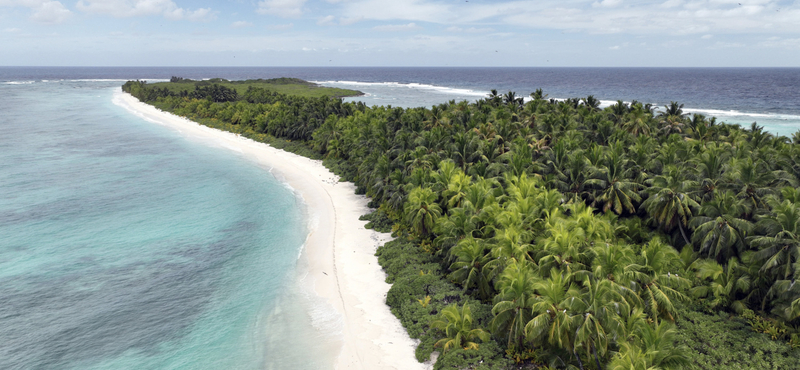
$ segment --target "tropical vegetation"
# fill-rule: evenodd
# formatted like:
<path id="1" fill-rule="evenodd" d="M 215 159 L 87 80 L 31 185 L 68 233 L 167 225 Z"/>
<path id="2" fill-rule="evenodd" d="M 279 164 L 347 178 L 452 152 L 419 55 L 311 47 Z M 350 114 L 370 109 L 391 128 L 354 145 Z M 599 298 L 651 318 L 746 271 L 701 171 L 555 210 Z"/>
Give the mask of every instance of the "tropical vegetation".
<path id="1" fill-rule="evenodd" d="M 292 141 L 287 148 L 325 159 L 324 163 L 371 199 L 370 227 L 392 231 L 397 238 L 378 250 L 379 261 L 393 284 L 386 301 L 412 336 L 421 340 L 416 354 L 421 362 L 440 352 L 435 368 L 704 369 L 714 367 L 800 369 L 800 284 L 795 284 L 800 274 L 800 132 L 791 138 L 773 135 L 754 123 L 746 129 L 697 114 L 689 115 L 675 101 L 663 107 L 619 101 L 603 109 L 593 96 L 555 101 L 538 89 L 527 99 L 495 92 L 473 103 L 452 101 L 428 108 L 368 107 L 362 103 L 343 103 L 340 98 L 289 96 L 252 86 L 231 100 L 215 98 L 214 93 L 181 94 L 132 80 L 122 87 L 144 101 L 183 116 L 265 142 Z"/>

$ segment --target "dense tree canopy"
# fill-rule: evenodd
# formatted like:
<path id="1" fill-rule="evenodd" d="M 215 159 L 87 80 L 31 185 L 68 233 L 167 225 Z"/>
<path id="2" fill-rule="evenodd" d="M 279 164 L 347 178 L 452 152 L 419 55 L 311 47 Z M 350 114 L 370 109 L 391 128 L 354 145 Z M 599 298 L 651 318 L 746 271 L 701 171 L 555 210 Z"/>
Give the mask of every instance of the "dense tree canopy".
<path id="1" fill-rule="evenodd" d="M 302 142 L 326 159 L 326 163 L 370 198 L 379 219 L 392 221 L 401 252 L 384 264 L 395 284 L 387 299 L 412 335 L 436 339 L 420 346 L 421 357 L 433 350 L 433 341 L 448 350 L 439 361 L 470 361 L 469 352 L 492 359 L 483 348 L 494 348 L 501 358 L 533 366 L 546 365 L 556 368 L 619 369 L 681 368 L 698 365 L 675 340 L 681 313 L 695 310 L 736 314 L 756 313 L 752 328 L 797 347 L 800 314 L 800 216 L 800 193 L 795 189 L 800 175 L 800 145 L 787 138 L 766 133 L 759 125 L 743 128 L 698 115 L 688 116 L 675 101 L 659 109 L 648 104 L 618 102 L 602 110 L 594 97 L 556 101 L 537 91 L 526 102 L 512 93 L 491 95 L 474 103 L 452 101 L 430 108 L 371 107 L 328 98 L 297 98 L 254 89 L 229 101 L 214 98 L 160 94 L 133 82 L 127 89 L 137 97 L 179 114 L 259 138 L 264 134 Z M 380 258 L 385 262 L 393 252 L 385 250 Z"/>

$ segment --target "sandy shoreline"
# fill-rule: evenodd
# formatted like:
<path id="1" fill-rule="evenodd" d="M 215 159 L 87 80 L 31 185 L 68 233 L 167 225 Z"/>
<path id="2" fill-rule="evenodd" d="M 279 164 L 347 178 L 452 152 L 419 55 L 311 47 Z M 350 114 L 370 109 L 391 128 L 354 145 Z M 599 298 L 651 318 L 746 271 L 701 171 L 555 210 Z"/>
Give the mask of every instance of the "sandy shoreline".
<path id="1" fill-rule="evenodd" d="M 303 253 L 309 272 L 307 279 L 318 295 L 326 299 L 328 304 L 336 309 L 341 316 L 343 324 L 341 350 L 335 362 L 335 369 L 427 369 L 431 366 L 418 363 L 414 355 L 415 343 L 407 334 L 397 318 L 393 316 L 384 300 L 390 285 L 384 282 L 385 276 L 374 255 L 375 249 L 389 239 L 389 235 L 362 228 L 366 222 L 357 219 L 368 211 L 366 198 L 355 194 L 355 186 L 351 183 L 337 182 L 338 178 L 324 167 L 321 162 L 290 153 L 226 132 L 203 126 L 183 118 L 159 110 L 152 106 L 140 102 L 129 94 L 119 91 L 114 94 L 114 103 L 149 121 L 176 129 L 187 137 L 214 140 L 216 144 L 231 149 L 271 170 L 279 180 L 291 186 L 304 201 L 309 219 L 309 233 Z"/>

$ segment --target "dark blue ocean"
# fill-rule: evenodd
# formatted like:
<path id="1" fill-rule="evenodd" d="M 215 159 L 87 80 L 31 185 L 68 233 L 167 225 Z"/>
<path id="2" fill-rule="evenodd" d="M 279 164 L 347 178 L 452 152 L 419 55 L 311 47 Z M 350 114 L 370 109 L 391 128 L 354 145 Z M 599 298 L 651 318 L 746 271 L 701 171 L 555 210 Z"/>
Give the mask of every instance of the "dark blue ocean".
<path id="1" fill-rule="evenodd" d="M 219 77 L 230 79 L 297 77 L 327 85 L 359 89 L 368 95 L 356 98 L 370 105 L 428 106 L 452 100 L 477 100 L 491 89 L 526 96 L 539 87 L 552 98 L 595 96 L 606 102 L 638 100 L 662 106 L 674 100 L 684 104 L 687 111 L 716 116 L 722 121 L 746 125 L 757 122 L 776 134 L 789 135 L 800 129 L 800 69 L 416 68 L 194 68 L 177 67 L 120 68 L 0 67 L 0 339 L 0 369 L 313 369 L 330 367 L 332 353 L 313 362 L 314 344 L 333 338 L 328 312 L 293 283 L 303 274 L 298 258 L 305 236 L 305 221 L 301 205 L 292 192 L 263 169 L 227 149 L 189 140 L 179 133 L 141 119 L 113 103 L 114 92 L 127 79 L 162 80 L 175 76 L 197 79 Z"/>
<path id="2" fill-rule="evenodd" d="M 663 106 L 674 100 L 685 105 L 684 111 L 718 117 L 720 121 L 748 126 L 755 121 L 775 134 L 790 135 L 800 129 L 800 68 L 531 68 L 373 67 L 327 68 L 313 67 L 192 67 L 102 68 L 0 67 L 0 81 L 25 81 L 69 79 L 126 79 L 133 75 L 143 79 L 168 79 L 173 76 L 197 79 L 218 77 L 233 79 L 296 77 L 330 86 L 350 88 L 365 92 L 366 96 L 355 98 L 371 105 L 389 105 L 406 107 L 429 106 L 452 100 L 475 100 L 485 96 L 492 88 L 501 93 L 512 91 L 523 97 L 540 88 L 550 97 L 560 99 L 593 95 L 607 105 L 619 100 L 629 102 L 633 100 Z"/>

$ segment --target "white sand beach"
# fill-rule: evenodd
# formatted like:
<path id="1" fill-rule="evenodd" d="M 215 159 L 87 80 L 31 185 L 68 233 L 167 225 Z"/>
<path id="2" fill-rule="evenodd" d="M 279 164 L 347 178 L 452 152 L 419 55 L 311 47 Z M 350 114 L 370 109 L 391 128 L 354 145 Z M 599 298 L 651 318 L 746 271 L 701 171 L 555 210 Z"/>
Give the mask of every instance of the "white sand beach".
<path id="1" fill-rule="evenodd" d="M 149 121 L 173 128 L 188 137 L 209 140 L 235 151 L 269 169 L 281 181 L 292 187 L 303 199 L 310 222 L 309 233 L 302 256 L 310 269 L 307 278 L 317 293 L 341 314 L 343 324 L 341 349 L 335 363 L 335 369 L 400 369 L 404 370 L 429 369 L 430 365 L 418 363 L 414 357 L 415 343 L 407 334 L 397 318 L 393 316 L 385 302 L 385 297 L 390 285 L 385 282 L 385 276 L 374 255 L 376 248 L 391 237 L 362 227 L 367 222 L 357 219 L 368 211 L 367 198 L 354 193 L 355 187 L 352 183 L 338 182 L 338 177 L 325 168 L 321 162 L 283 151 L 234 134 L 207 127 L 140 102 L 135 98 L 120 90 L 114 94 L 114 103 Z"/>

